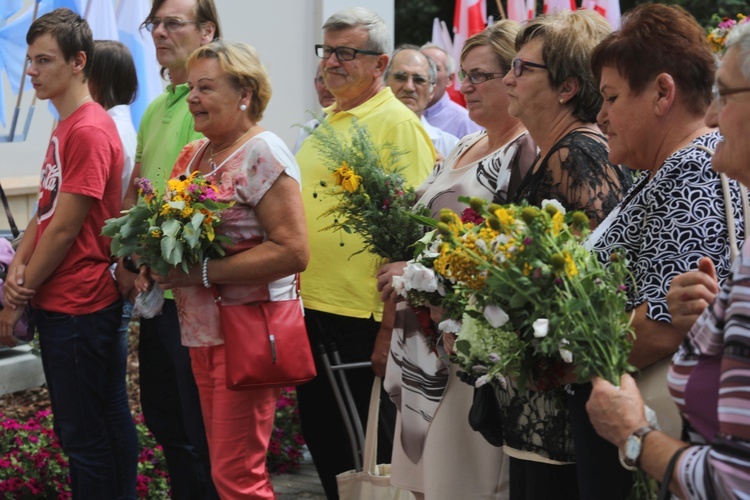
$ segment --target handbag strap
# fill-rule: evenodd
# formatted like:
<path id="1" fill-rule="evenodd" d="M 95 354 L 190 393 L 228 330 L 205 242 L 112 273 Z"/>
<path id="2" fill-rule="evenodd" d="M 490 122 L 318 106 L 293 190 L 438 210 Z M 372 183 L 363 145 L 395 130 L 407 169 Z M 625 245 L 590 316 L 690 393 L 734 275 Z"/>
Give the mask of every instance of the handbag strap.
<path id="1" fill-rule="evenodd" d="M 2 187 L 2 185 L 0 182 L 0 196 L 9 224 L 13 237 L 16 238 L 19 236 L 20 232 L 16 224 L 11 212 L 7 197 Z"/>
<path id="2" fill-rule="evenodd" d="M 729 240 L 731 261 L 734 262 L 735 258 L 740 254 L 734 220 L 732 196 L 729 184 L 729 180 L 725 173 L 721 173 L 720 176 L 724 201 L 725 214 L 728 232 Z M 740 190 L 743 216 L 745 238 L 748 238 L 748 230 L 750 227 L 750 204 L 748 200 L 748 192 L 745 186 L 738 182 Z M 693 144 L 693 148 L 706 152 L 709 156 L 713 156 L 715 152 L 714 150 L 699 144 Z"/>
<path id="3" fill-rule="evenodd" d="M 368 416 L 363 455 L 363 469 L 372 475 L 376 475 L 378 438 L 378 422 L 380 401 L 381 385 L 381 378 L 377 376 L 374 379 L 371 395 Z"/>

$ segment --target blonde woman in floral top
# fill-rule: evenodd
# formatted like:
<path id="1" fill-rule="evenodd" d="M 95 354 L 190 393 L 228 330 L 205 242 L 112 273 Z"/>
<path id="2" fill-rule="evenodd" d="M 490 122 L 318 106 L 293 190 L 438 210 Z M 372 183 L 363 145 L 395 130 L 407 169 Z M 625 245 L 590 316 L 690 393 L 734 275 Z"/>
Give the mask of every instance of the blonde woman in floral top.
<path id="1" fill-rule="evenodd" d="M 173 178 L 197 171 L 219 186 L 218 201 L 234 203 L 222 212 L 223 221 L 218 230 L 233 241 L 226 256 L 192 268 L 187 275 L 179 269 L 155 278 L 161 287 L 173 289 L 177 303 L 183 344 L 189 346 L 193 370 L 200 395 L 208 442 L 214 482 L 222 499 L 275 498 L 266 467 L 265 457 L 272 431 L 276 404 L 281 390 L 274 388 L 239 391 L 228 391 L 225 380 L 224 346 L 218 310 L 212 293 L 204 284 L 217 285 L 224 304 L 235 304 L 266 300 L 283 300 L 295 296 L 294 275 L 304 269 L 308 260 L 307 238 L 300 193 L 300 172 L 292 154 L 279 138 L 258 125 L 271 93 L 268 78 L 253 49 L 245 44 L 214 42 L 197 50 L 188 61 L 189 107 L 195 118 L 195 128 L 207 138 L 187 144 L 172 170 Z"/>

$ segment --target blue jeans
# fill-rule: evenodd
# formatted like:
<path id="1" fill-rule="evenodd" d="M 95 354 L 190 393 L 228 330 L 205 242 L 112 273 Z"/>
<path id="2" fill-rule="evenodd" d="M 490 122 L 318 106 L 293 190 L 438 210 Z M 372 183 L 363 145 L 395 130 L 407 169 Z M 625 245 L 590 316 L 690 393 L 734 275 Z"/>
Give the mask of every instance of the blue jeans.
<path id="1" fill-rule="evenodd" d="M 41 310 L 34 311 L 39 337 L 43 367 L 48 387 L 54 419 L 54 429 L 69 460 L 72 493 L 74 499 L 135 499 L 138 451 L 137 436 L 129 406 L 126 384 L 127 336 L 117 332 L 121 317 L 122 303 L 119 301 L 94 313 L 77 316 Z"/>
<path id="2" fill-rule="evenodd" d="M 161 314 L 153 318 L 140 320 L 139 353 L 139 365 L 141 405 L 145 422 L 157 441 L 163 448 L 169 474 L 173 500 L 219 499 L 218 494 L 212 480 L 208 447 L 198 391 L 191 366 L 189 348 L 182 345 L 177 310 L 174 300 L 166 299 Z"/>

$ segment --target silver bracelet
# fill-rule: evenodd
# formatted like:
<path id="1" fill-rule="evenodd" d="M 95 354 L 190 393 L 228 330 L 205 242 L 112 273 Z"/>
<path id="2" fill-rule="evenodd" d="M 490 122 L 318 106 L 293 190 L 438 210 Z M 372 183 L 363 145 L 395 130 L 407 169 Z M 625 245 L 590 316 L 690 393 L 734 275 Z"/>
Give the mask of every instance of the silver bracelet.
<path id="1" fill-rule="evenodd" d="M 209 260 L 211 260 L 207 257 L 205 257 L 203 262 L 202 271 L 202 278 L 203 284 L 205 288 L 210 288 L 211 284 L 208 279 L 207 272 L 207 266 Z"/>

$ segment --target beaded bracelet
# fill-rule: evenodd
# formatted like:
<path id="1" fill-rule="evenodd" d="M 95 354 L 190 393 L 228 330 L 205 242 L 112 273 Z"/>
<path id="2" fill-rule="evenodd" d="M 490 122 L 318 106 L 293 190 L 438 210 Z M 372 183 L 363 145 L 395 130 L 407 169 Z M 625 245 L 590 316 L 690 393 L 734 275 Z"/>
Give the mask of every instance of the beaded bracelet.
<path id="1" fill-rule="evenodd" d="M 207 272 L 207 266 L 209 260 L 211 260 L 207 257 L 206 257 L 203 262 L 202 273 L 202 281 L 205 288 L 210 288 L 211 284 L 208 279 Z"/>

